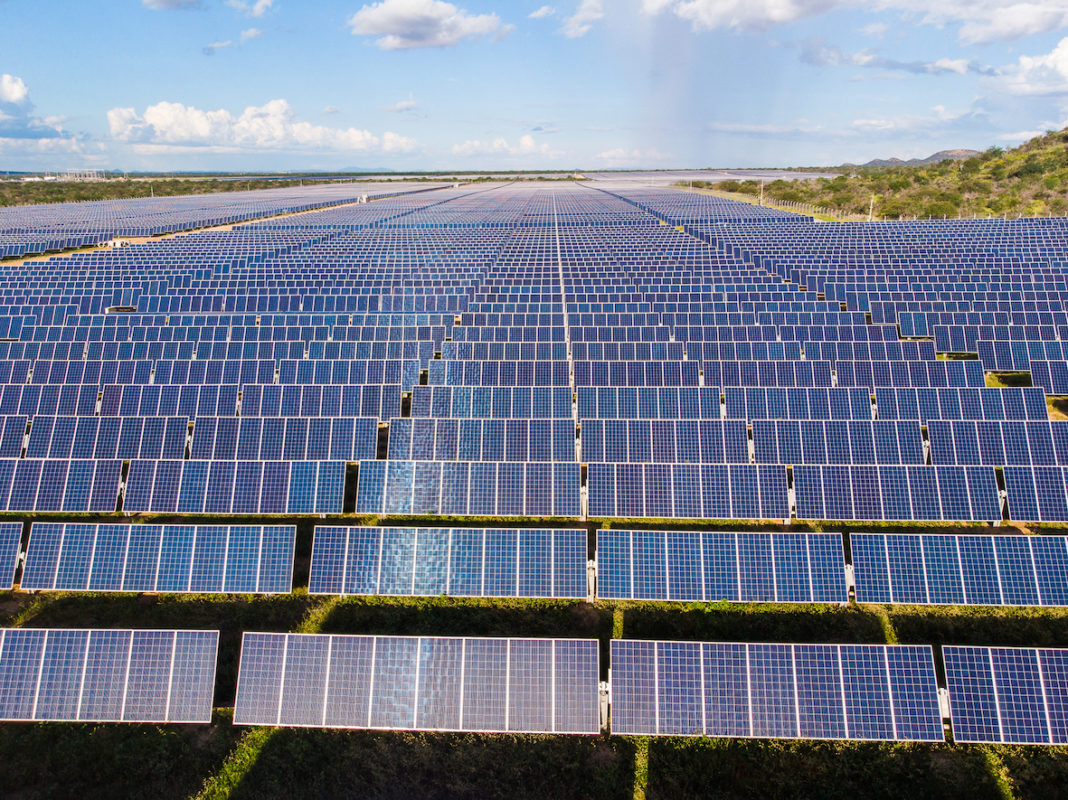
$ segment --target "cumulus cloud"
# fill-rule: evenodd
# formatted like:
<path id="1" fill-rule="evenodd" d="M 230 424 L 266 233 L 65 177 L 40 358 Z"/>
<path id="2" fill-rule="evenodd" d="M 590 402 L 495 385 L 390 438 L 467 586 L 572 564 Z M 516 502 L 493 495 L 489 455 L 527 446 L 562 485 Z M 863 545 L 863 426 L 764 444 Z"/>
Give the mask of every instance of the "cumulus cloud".
<path id="1" fill-rule="evenodd" d="M 543 5 L 528 15 L 528 18 L 533 19 L 540 19 L 550 17 L 556 13 L 556 9 L 554 7 L 547 5 Z"/>
<path id="2" fill-rule="evenodd" d="M 252 39 L 258 38 L 263 35 L 263 31 L 258 28 L 252 27 L 241 32 L 239 41 L 243 43 Z"/>
<path id="3" fill-rule="evenodd" d="M 250 106 L 237 117 L 225 109 L 203 110 L 179 103 L 161 102 L 146 108 L 143 114 L 139 114 L 132 108 L 114 108 L 106 113 L 112 139 L 137 145 L 163 146 L 173 148 L 211 148 L 217 150 L 272 150 L 295 149 L 332 151 L 362 151 L 409 152 L 418 146 L 414 140 L 389 131 L 379 137 L 366 130 L 325 127 L 298 120 L 285 100 L 277 99 L 258 107 Z"/>
<path id="4" fill-rule="evenodd" d="M 1033 0 L 1008 4 L 1000 0 L 948 0 L 935 4 L 925 0 L 876 0 L 875 4 L 855 0 L 642 0 L 645 13 L 657 14 L 667 11 L 690 23 L 694 30 L 729 28 L 745 30 L 762 30 L 772 26 L 822 14 L 835 9 L 860 9 L 897 12 L 934 26 L 959 25 L 958 40 L 968 44 L 1010 39 L 1057 30 L 1068 26 L 1068 4 L 1063 0 Z M 864 31 L 875 35 L 883 32 L 877 23 Z"/>
<path id="5" fill-rule="evenodd" d="M 490 35 L 501 37 L 510 32 L 514 26 L 504 25 L 496 14 L 472 14 L 442 0 L 383 0 L 371 5 L 365 5 L 350 18 L 348 24 L 353 35 L 376 36 L 375 43 L 381 49 L 390 50 L 452 46 L 465 39 Z"/>
<path id="6" fill-rule="evenodd" d="M 1020 56 L 1017 64 L 1003 69 L 997 82 L 1001 88 L 1010 93 L 1020 95 L 1045 95 L 1068 94 L 1068 37 L 1062 39 L 1050 53 L 1036 56 Z"/>
<path id="7" fill-rule="evenodd" d="M 567 38 L 578 38 L 584 36 L 592 28 L 592 24 L 604 17 L 602 0 L 582 0 L 574 14 L 565 18 L 561 27 L 561 31 Z"/>
<path id="8" fill-rule="evenodd" d="M 226 5 L 247 16 L 253 18 L 257 18 L 263 16 L 273 5 L 273 0 L 257 0 L 253 3 L 244 2 L 244 0 L 226 0 Z"/>
<path id="9" fill-rule="evenodd" d="M 43 119 L 33 114 L 34 106 L 30 99 L 29 86 L 19 77 L 5 73 L 0 76 L 0 140 L 36 140 L 55 139 L 74 140 L 72 136 L 64 131 L 62 127 L 64 119 L 60 117 L 51 117 Z"/>
<path id="10" fill-rule="evenodd" d="M 336 114 L 340 112 L 340 108 L 336 106 L 332 105 L 328 105 L 323 108 L 322 113 L 331 115 Z"/>
<path id="11" fill-rule="evenodd" d="M 28 88 L 24 81 L 19 77 L 4 73 L 0 77 L 0 102 L 16 104 L 22 104 L 27 100 L 29 92 Z"/>
<path id="12" fill-rule="evenodd" d="M 537 143 L 531 135 L 527 134 L 520 137 L 515 145 L 510 144 L 504 137 L 486 141 L 476 140 L 468 140 L 452 147 L 452 154 L 461 156 L 492 155 L 524 156 L 537 155 L 553 158 L 563 155 L 561 151 L 554 151 L 545 143 Z"/>

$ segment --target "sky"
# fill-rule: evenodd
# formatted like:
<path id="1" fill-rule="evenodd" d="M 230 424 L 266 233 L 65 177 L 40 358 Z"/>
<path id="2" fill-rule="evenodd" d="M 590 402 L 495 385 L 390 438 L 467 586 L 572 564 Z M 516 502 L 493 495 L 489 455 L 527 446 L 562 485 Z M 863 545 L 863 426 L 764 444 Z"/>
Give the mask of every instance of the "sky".
<path id="1" fill-rule="evenodd" d="M 0 0 L 0 170 L 25 171 L 91 167 L 132 170 L 452 170 L 758 167 L 829 165 L 884 157 L 919 158 L 946 148 L 1011 147 L 1033 136 L 1068 125 L 1068 0 L 941 0 L 551 0 L 456 0 L 303 0 Z"/>

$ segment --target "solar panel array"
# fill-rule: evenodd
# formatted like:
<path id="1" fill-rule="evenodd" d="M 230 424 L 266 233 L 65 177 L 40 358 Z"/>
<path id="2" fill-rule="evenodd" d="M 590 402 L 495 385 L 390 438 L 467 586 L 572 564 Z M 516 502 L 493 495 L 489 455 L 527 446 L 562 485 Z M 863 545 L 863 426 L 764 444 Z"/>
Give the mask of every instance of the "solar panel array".
<path id="1" fill-rule="evenodd" d="M 1068 394 L 1065 220 L 821 224 L 791 213 L 620 181 L 597 184 L 382 187 L 359 185 L 156 203 L 141 201 L 11 210 L 0 213 L 0 257 L 333 205 L 329 210 L 125 247 L 6 265 L 0 284 L 0 511 L 157 514 L 521 517 L 515 528 L 321 526 L 315 530 L 308 590 L 322 594 L 845 604 L 850 574 L 839 534 L 603 529 L 592 548 L 576 519 L 1003 522 L 1068 522 L 1068 434 L 1048 416 L 1047 394 Z M 234 719 L 240 724 L 467 731 L 596 733 L 602 729 L 597 641 L 245 633 Z M 611 648 L 611 730 L 627 734 L 940 741 L 943 730 L 931 647 L 833 644 L 747 644 L 613 640 Z M 20 574 L 21 522 L 0 525 L 0 577 L 27 590 L 268 593 L 292 590 L 294 525 L 195 525 L 33 522 Z M 209 719 L 217 635 L 209 632 L 11 630 L 0 643 L 0 716 L 13 719 Z M 853 534 L 848 539 L 858 602 L 1051 606 L 1068 605 L 1068 551 L 1056 536 Z M 957 741 L 1062 742 L 1067 691 L 1059 652 L 947 647 L 944 652 Z M 1031 387 L 988 388 L 986 371 L 1029 371 Z"/>
<path id="2" fill-rule="evenodd" d="M 434 529 L 318 526 L 315 530 L 309 585 L 311 594 L 506 597 L 586 598 L 587 594 L 587 539 L 585 530 L 563 529 Z"/>
<path id="3" fill-rule="evenodd" d="M 597 734 L 600 730 L 598 703 L 598 643 L 594 640 L 360 636 L 253 633 L 244 633 L 234 717 L 235 724 L 454 731 Z"/>
<path id="4" fill-rule="evenodd" d="M 955 742 L 997 742 L 1021 744 L 1068 744 L 1068 650 L 1019 648 L 944 646 L 943 651 Z"/>
<path id="5" fill-rule="evenodd" d="M 34 522 L 32 526 L 20 587 L 25 590 L 214 593 L 287 593 L 291 591 L 296 526 L 126 525 Z"/>
<path id="6" fill-rule="evenodd" d="M 10 628 L 0 630 L 0 720 L 20 721 L 149 722 L 200 723 L 210 722 L 219 631 Z"/>
<path id="7" fill-rule="evenodd" d="M 838 534 L 746 533 L 622 530 L 608 529 L 597 532 L 598 596 L 602 598 L 717 602 L 723 600 L 739 602 L 848 602 L 841 538 Z"/>
<path id="8" fill-rule="evenodd" d="M 928 646 L 784 644 L 748 644 L 612 640 L 612 731 L 632 735 L 668 735 L 912 741 L 943 741 L 943 735 L 932 649 Z"/>
<path id="9" fill-rule="evenodd" d="M 857 601 L 864 603 L 915 603 L 922 604 L 1068 606 L 1068 551 L 1065 538 L 1060 536 L 872 534 L 851 534 L 850 538 Z"/>

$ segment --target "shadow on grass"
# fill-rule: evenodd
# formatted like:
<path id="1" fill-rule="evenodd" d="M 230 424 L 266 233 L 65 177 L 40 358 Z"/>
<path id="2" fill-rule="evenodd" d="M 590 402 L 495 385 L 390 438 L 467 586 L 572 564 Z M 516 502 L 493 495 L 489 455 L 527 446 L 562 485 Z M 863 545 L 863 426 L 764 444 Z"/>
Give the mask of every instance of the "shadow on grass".
<path id="1" fill-rule="evenodd" d="M 819 798 L 827 800 L 866 798 L 893 800 L 950 800 L 1000 800 L 999 791 L 988 771 L 982 752 L 976 748 L 947 745 L 668 738 L 649 741 L 649 780 L 646 796 L 650 800 L 691 797 L 714 798 L 718 800 L 792 800 L 796 798 Z"/>
<path id="2" fill-rule="evenodd" d="M 884 643 L 885 637 L 878 617 L 870 611 L 854 606 L 741 605 L 724 603 L 694 605 L 641 602 L 620 604 L 624 611 L 623 639 L 671 639 L 705 641 L 848 643 Z"/>
<path id="3" fill-rule="evenodd" d="M 506 798 L 513 800 L 528 798 L 631 798 L 633 794 L 634 749 L 631 741 L 618 737 L 500 735 L 280 729 L 270 740 L 230 797 L 242 800 L 269 797 L 360 798 L 364 800 L 393 798 L 408 800 L 415 798 Z"/>
<path id="4" fill-rule="evenodd" d="M 231 726 L 227 720 L 216 719 L 213 725 L 78 724 L 64 723 L 17 723 L 0 725 L 0 795 L 6 798 L 76 798 L 86 800 L 91 798 L 163 800 L 191 797 L 199 791 L 205 776 L 217 771 L 242 731 Z"/>

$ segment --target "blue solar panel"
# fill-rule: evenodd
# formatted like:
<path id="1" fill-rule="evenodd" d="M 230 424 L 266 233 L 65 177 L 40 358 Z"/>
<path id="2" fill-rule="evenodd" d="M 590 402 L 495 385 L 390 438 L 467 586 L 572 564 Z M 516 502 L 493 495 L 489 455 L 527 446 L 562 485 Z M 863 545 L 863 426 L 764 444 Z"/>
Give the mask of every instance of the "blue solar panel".
<path id="1" fill-rule="evenodd" d="M 234 717 L 236 724 L 391 729 L 595 734 L 600 732 L 598 646 L 595 640 L 499 639 L 244 633 Z"/>
<path id="2" fill-rule="evenodd" d="M 1068 744 L 1065 711 L 1068 687 L 1064 680 L 1068 672 L 1068 650 L 1045 649 L 946 646 L 943 650 L 954 737 L 957 742 L 994 742 L 1024 744 Z"/>
<path id="3" fill-rule="evenodd" d="M 125 525 L 58 523 L 33 523 L 21 585 L 28 590 L 75 590 L 90 591 L 284 593 L 291 591 L 296 526 L 231 526 Z"/>
<path id="4" fill-rule="evenodd" d="M 606 530 L 597 533 L 598 596 L 602 598 L 754 602 L 847 602 L 840 537 L 832 534 L 761 534 Z"/>
<path id="5" fill-rule="evenodd" d="M 0 718 L 7 720 L 60 720 L 65 721 L 206 723 L 210 722 L 218 640 L 218 631 L 125 630 L 4 629 L 0 635 Z"/>
<path id="6" fill-rule="evenodd" d="M 611 647 L 612 732 L 635 735 L 699 735 L 749 738 L 864 739 L 899 741 L 939 741 L 943 739 L 932 650 L 925 646 L 745 644 L 612 640 Z"/>
<path id="7" fill-rule="evenodd" d="M 375 594 L 548 597 L 586 598 L 586 536 L 583 530 L 365 528 L 364 527 L 316 527 L 313 548 L 309 591 L 314 594 Z"/>
<path id="8" fill-rule="evenodd" d="M 857 602 L 938 604 L 1031 605 L 1060 606 L 1068 600 L 1068 550 L 1062 537 L 931 535 L 903 534 L 853 534 L 851 538 Z"/>

